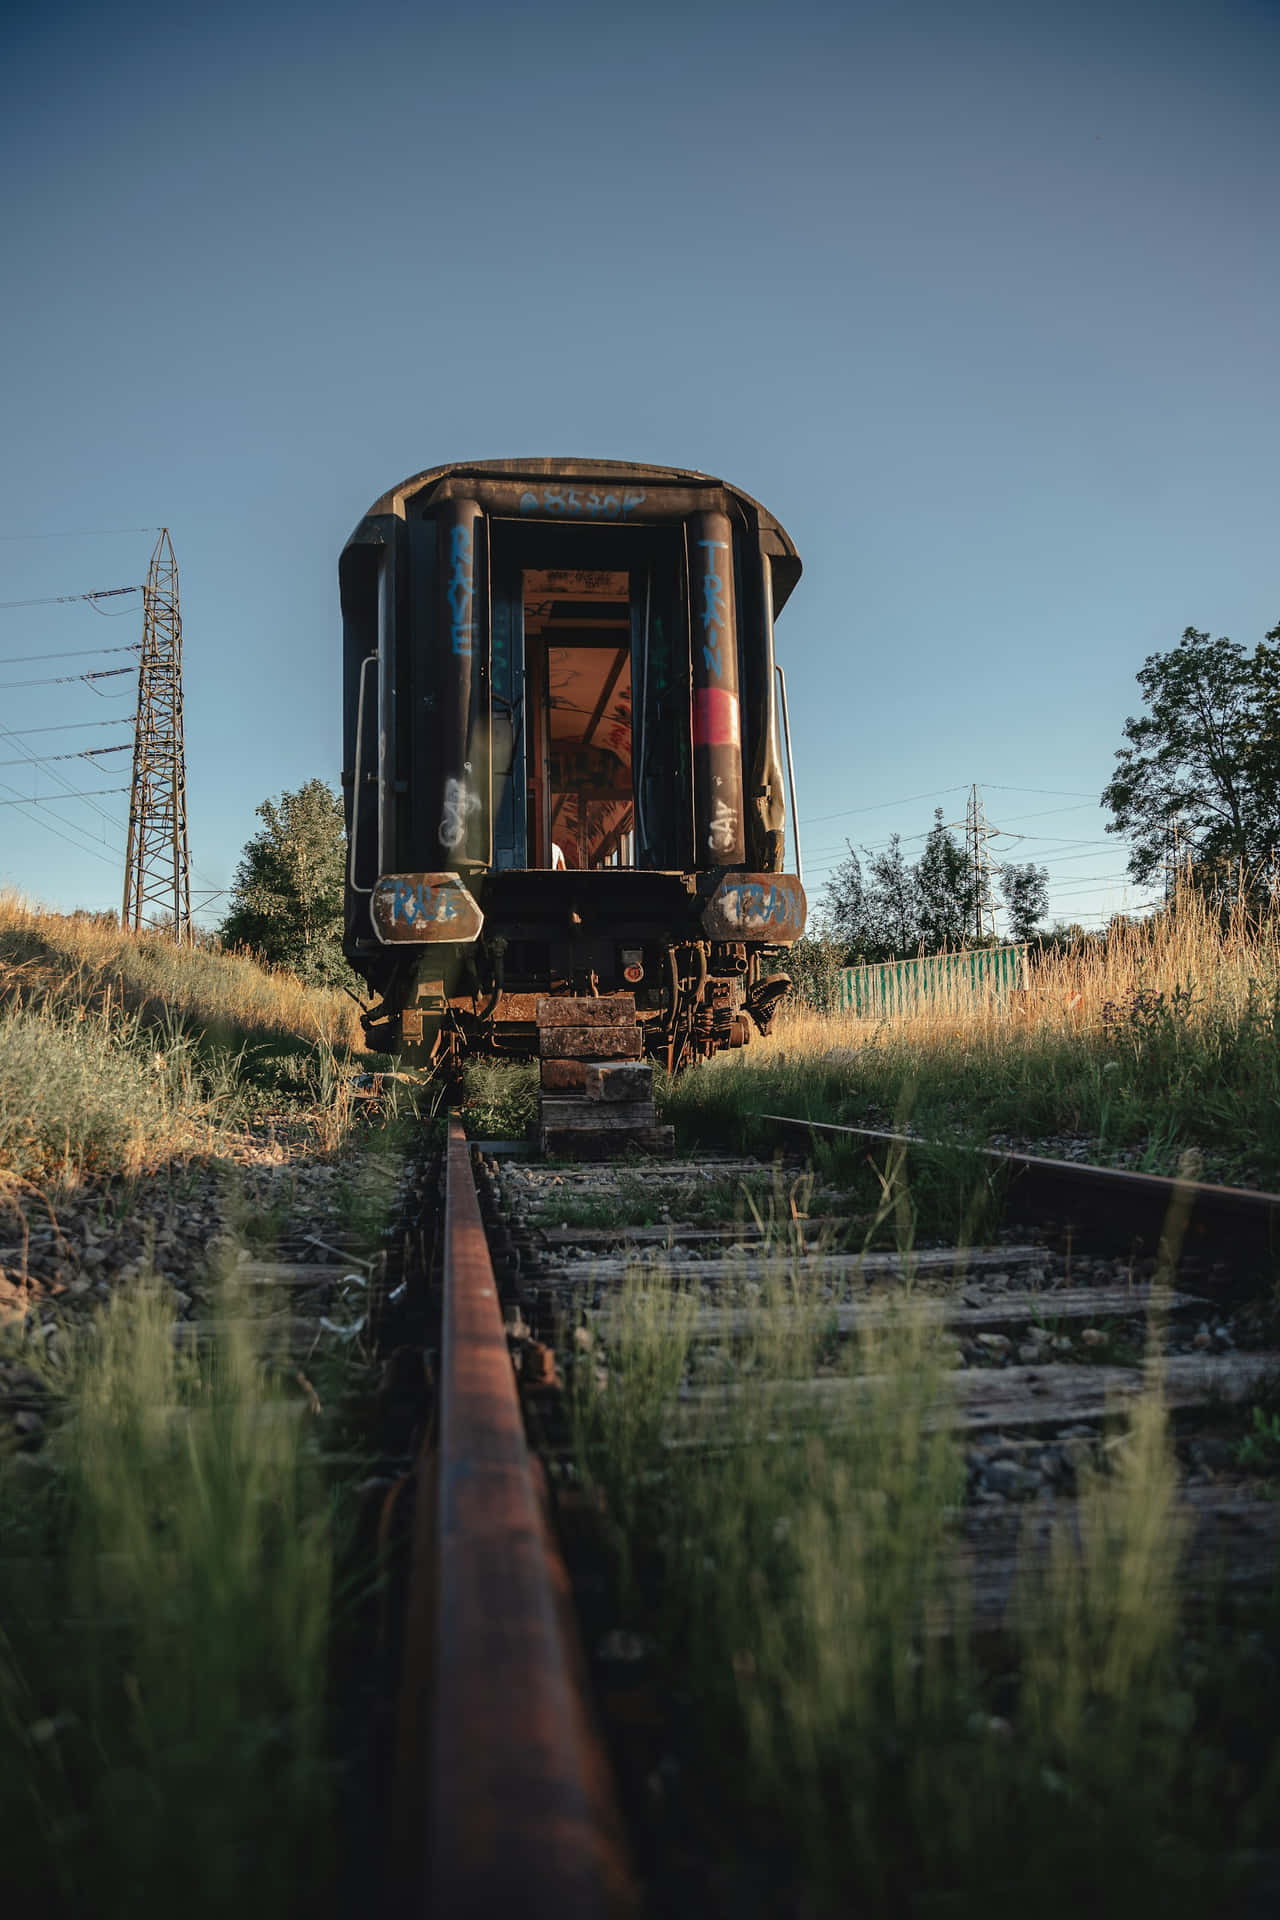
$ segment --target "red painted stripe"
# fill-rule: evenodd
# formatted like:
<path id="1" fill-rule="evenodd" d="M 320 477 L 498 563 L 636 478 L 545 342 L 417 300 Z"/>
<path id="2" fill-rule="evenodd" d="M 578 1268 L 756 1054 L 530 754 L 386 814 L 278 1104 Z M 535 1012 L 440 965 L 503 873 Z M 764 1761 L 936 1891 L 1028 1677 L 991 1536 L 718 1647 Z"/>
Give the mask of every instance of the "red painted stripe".
<path id="1" fill-rule="evenodd" d="M 723 688 L 705 687 L 695 692 L 693 722 L 693 742 L 695 746 L 723 746 L 738 747 L 740 742 L 739 705 L 737 697 Z"/>

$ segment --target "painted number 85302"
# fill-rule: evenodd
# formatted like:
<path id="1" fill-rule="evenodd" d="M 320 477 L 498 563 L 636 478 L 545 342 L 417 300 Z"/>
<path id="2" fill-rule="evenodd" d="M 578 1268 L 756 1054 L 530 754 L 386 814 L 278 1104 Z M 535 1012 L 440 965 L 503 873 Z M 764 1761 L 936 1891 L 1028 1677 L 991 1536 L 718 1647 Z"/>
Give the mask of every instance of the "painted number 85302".
<path id="1" fill-rule="evenodd" d="M 521 496 L 519 510 L 521 514 L 542 514 L 552 517 L 569 517 L 582 516 L 614 520 L 625 519 L 630 512 L 644 503 L 647 496 L 643 491 L 601 494 L 593 491 L 581 496 L 577 489 L 542 488 L 536 491 L 527 489 Z"/>

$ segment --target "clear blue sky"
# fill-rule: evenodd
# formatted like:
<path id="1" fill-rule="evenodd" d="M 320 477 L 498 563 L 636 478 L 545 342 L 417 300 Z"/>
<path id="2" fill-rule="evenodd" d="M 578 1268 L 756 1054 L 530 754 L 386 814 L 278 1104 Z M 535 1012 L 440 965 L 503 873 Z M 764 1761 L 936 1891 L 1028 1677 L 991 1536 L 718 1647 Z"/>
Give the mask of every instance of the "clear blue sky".
<path id="1" fill-rule="evenodd" d="M 806 573 L 778 628 L 790 688 L 810 897 L 844 848 L 962 817 L 967 784 L 980 782 L 999 854 L 1048 862 L 1052 915 L 1093 921 L 1138 900 L 1099 805 L 1143 658 L 1193 625 L 1252 644 L 1280 620 L 1275 446 L 1280 298 L 1280 5 L 1260 0 L 789 4 L 358 6 L 59 7 L 9 20 L 0 54 L 5 404 L 0 477 L 0 602 L 128 584 L 143 579 L 154 535 L 107 531 L 170 525 L 182 575 L 191 841 L 199 892 L 227 886 L 261 798 L 339 768 L 337 551 L 373 497 L 421 466 L 476 456 L 569 452 L 701 467 L 760 496 L 796 538 Z M 136 601 L 0 611 L 0 760 L 67 752 L 128 737 L 131 680 L 16 689 L 14 681 L 130 661 L 44 657 L 136 638 Z M 60 908 L 119 904 L 126 795 L 0 809 L 0 881 Z M 0 767 L 0 799 L 125 784 L 128 756 Z"/>

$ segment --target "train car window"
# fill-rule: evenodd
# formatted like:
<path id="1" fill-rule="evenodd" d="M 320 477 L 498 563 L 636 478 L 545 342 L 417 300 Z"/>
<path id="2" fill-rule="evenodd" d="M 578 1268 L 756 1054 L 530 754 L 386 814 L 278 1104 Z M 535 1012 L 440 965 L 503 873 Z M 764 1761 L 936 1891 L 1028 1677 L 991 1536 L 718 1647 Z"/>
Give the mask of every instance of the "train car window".
<path id="1" fill-rule="evenodd" d="M 522 577 L 529 737 L 532 747 L 529 765 L 530 852 L 539 865 L 580 870 L 634 866 L 636 858 L 633 773 L 630 578 L 626 571 L 526 569 Z"/>

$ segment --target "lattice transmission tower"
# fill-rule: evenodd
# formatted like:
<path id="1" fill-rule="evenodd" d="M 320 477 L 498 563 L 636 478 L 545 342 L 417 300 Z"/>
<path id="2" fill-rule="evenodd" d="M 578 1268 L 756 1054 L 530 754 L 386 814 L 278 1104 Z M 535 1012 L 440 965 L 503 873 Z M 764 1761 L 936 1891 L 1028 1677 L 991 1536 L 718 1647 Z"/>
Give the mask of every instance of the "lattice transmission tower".
<path id="1" fill-rule="evenodd" d="M 191 940 L 190 871 L 186 801 L 182 677 L 182 643 L 177 564 L 167 527 L 162 529 L 152 556 L 144 596 L 144 629 L 139 674 L 122 924 L 137 931 L 149 924 L 162 926 L 180 944 Z"/>
<path id="2" fill-rule="evenodd" d="M 973 885 L 974 913 L 974 937 L 978 941 L 995 936 L 995 911 L 992 895 L 992 866 L 987 844 L 993 833 L 986 823 L 979 787 L 975 784 L 972 788 L 967 805 L 965 827 Z"/>

